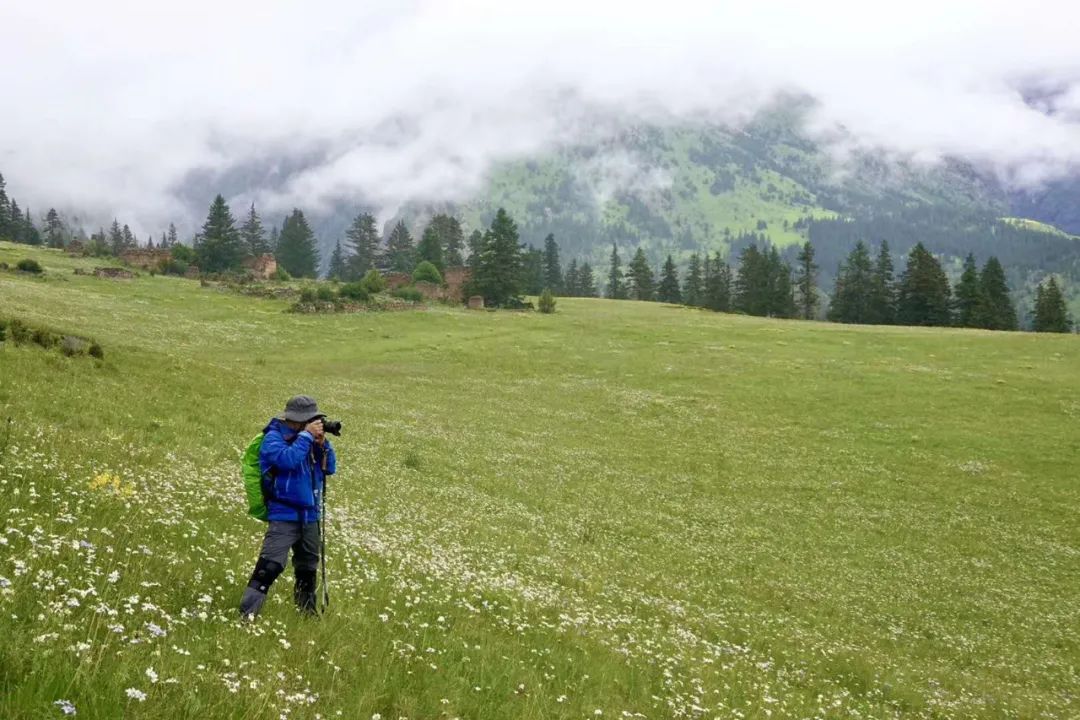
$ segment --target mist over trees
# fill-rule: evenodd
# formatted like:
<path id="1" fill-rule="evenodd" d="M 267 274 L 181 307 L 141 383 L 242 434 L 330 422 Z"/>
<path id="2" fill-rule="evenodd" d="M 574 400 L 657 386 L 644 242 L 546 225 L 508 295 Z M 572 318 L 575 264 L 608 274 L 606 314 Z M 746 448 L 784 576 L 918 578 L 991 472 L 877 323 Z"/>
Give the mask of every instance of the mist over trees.
<path id="1" fill-rule="evenodd" d="M 811 236 L 825 234 L 828 251 L 824 255 L 811 239 L 782 252 L 768 240 L 763 222 L 759 231 L 729 236 L 729 256 L 738 252 L 733 266 L 721 252 L 685 254 L 682 270 L 671 252 L 656 269 L 642 246 L 622 249 L 613 241 L 603 288 L 606 298 L 664 302 L 719 311 L 780 318 L 821 319 L 823 298 L 829 299 L 824 319 L 844 323 L 925 325 L 1015 330 L 1021 326 L 1006 266 L 993 254 L 979 268 L 975 253 L 968 251 L 952 285 L 941 258 L 922 241 L 898 243 L 908 248 L 898 277 L 891 243 L 883 236 L 874 255 L 863 239 L 856 239 L 851 250 L 836 262 L 832 291 L 827 297 L 819 284 L 836 235 L 872 229 L 887 237 L 896 226 L 893 218 L 870 221 L 809 220 L 804 225 Z M 467 238 L 460 220 L 447 212 L 433 215 L 416 242 L 404 218 L 396 221 L 385 238 L 380 237 L 374 215 L 361 211 L 334 244 L 326 267 L 326 278 L 343 282 L 356 281 L 372 270 L 399 272 L 413 277 L 423 263 L 422 277 L 441 279 L 446 268 L 466 266 L 470 279 L 465 290 L 482 295 L 490 306 L 520 307 L 526 295 L 593 297 L 599 296 L 596 273 L 588 259 L 573 257 L 564 269 L 560 242 L 550 232 L 539 249 L 522 243 L 516 221 L 501 207 L 486 230 L 474 229 Z M 0 238 L 89 254 L 122 256 L 140 248 L 166 254 L 158 269 L 182 275 L 190 266 L 209 274 L 243 272 L 249 258 L 272 252 L 281 270 L 296 278 L 318 278 L 320 262 L 317 239 L 301 208 L 296 208 L 268 233 L 255 205 L 251 203 L 239 225 L 223 195 L 216 195 L 198 232 L 184 245 L 174 223 L 141 246 L 128 224 L 115 217 L 110 225 L 87 236 L 80 227 L 73 230 L 57 210 L 49 207 L 39 222 L 9 194 L 6 181 L 0 174 Z M 1036 331 L 1068 332 L 1074 329 L 1059 276 L 1045 275 L 1035 286 L 1035 303 L 1025 320 Z M 1045 235 L 1006 223 L 1000 223 L 995 235 L 1014 257 L 1016 244 L 1047 243 Z M 949 239 L 963 230 L 946 222 L 933 237 Z M 624 267 L 624 252 L 631 258 Z"/>

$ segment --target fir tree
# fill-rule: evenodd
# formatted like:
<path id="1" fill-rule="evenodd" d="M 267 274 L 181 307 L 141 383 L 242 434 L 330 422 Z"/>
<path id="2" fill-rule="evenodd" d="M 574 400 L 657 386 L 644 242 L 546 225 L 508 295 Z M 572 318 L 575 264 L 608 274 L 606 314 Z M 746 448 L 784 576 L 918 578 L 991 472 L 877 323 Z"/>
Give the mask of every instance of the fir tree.
<path id="1" fill-rule="evenodd" d="M 682 299 L 677 272 L 672 256 L 669 254 L 663 266 L 661 280 L 657 290 L 658 298 L 661 302 L 676 304 L 680 304 Z"/>
<path id="2" fill-rule="evenodd" d="M 580 296 L 580 286 L 579 271 L 576 258 L 568 266 L 565 276 L 563 294 L 568 297 L 575 297 Z"/>
<path id="3" fill-rule="evenodd" d="M 58 213 L 54 208 L 50 208 L 46 216 L 45 227 L 45 239 L 48 246 L 52 248 L 63 248 L 65 244 L 65 236 L 64 225 Z"/>
<path id="4" fill-rule="evenodd" d="M 789 318 L 796 316 L 796 308 L 792 278 L 792 271 L 789 265 L 781 260 L 778 249 L 773 245 L 766 257 L 766 278 L 768 290 L 765 314 L 770 317 Z"/>
<path id="5" fill-rule="evenodd" d="M 980 318 L 978 317 L 981 297 L 981 290 L 979 282 L 979 274 L 974 255 L 969 253 L 965 259 L 961 276 L 954 289 L 954 299 L 956 314 L 956 324 L 961 327 L 978 327 Z"/>
<path id="6" fill-rule="evenodd" d="M 124 251 L 128 251 L 137 248 L 137 241 L 129 226 L 124 224 L 122 231 Z"/>
<path id="7" fill-rule="evenodd" d="M 867 321 L 874 324 L 896 324 L 896 288 L 893 264 L 889 246 L 886 241 L 882 241 L 872 275 L 869 305 L 870 309 Z"/>
<path id="8" fill-rule="evenodd" d="M 370 269 L 374 268 L 378 260 L 380 240 L 374 216 L 370 213 L 362 212 L 356 216 L 346 233 L 347 248 L 351 253 L 347 260 L 346 279 L 353 280 L 362 278 Z"/>
<path id="9" fill-rule="evenodd" d="M 521 299 L 522 257 L 517 227 L 503 207 L 498 209 L 490 227 L 481 240 L 479 256 L 476 263 L 475 287 L 478 293 L 484 297 L 486 305 L 500 307 Z"/>
<path id="10" fill-rule="evenodd" d="M 704 286 L 702 272 L 701 258 L 696 252 L 690 256 L 687 273 L 684 282 L 682 293 L 683 300 L 687 305 L 697 307 L 704 306 Z"/>
<path id="11" fill-rule="evenodd" d="M 1048 280 L 1037 287 L 1033 324 L 1034 332 L 1043 332 L 1066 333 L 1072 330 L 1072 322 L 1067 311 L 1064 296 L 1054 276 L 1050 276 Z"/>
<path id="12" fill-rule="evenodd" d="M 437 229 L 433 224 L 429 224 L 422 234 L 421 240 L 417 248 L 417 254 L 420 262 L 426 261 L 431 263 L 441 274 L 445 268 L 443 253 L 443 245 Z"/>
<path id="13" fill-rule="evenodd" d="M 732 308 L 733 281 L 731 267 L 722 258 L 718 251 L 711 262 L 707 253 L 705 257 L 704 267 L 707 271 L 704 286 L 702 302 L 704 307 L 717 312 L 730 312 Z"/>
<path id="14" fill-rule="evenodd" d="M 920 242 L 912 250 L 908 257 L 908 262 L 900 282 L 898 297 L 898 322 L 905 325 L 947 326 L 951 324 L 950 301 L 951 294 L 947 278 L 939 262 Z"/>
<path id="15" fill-rule="evenodd" d="M 316 278 L 319 261 L 318 252 L 314 236 L 301 210 L 295 209 L 285 220 L 279 235 L 275 256 L 279 266 L 295 278 Z"/>
<path id="16" fill-rule="evenodd" d="M 798 293 L 798 304 L 800 316 L 804 319 L 809 320 L 816 318 L 819 301 L 816 283 L 818 266 L 814 261 L 815 252 L 811 243 L 807 241 L 802 246 L 797 258 L 798 268 L 795 282 Z"/>
<path id="17" fill-rule="evenodd" d="M 345 257 L 340 240 L 338 240 L 332 253 L 329 263 L 327 275 L 327 279 L 340 281 L 344 279 L 348 269 Z"/>
<path id="18" fill-rule="evenodd" d="M 179 244 L 179 242 L 176 228 L 174 224 L 170 222 L 168 230 L 167 239 L 167 247 L 172 248 Z"/>
<path id="19" fill-rule="evenodd" d="M 522 260 L 522 290 L 525 294 L 538 295 L 544 288 L 544 260 L 542 251 L 530 245 L 525 250 Z"/>
<path id="20" fill-rule="evenodd" d="M 253 202 L 249 209 L 249 213 L 240 229 L 240 235 L 244 249 L 247 255 L 257 257 L 271 252 L 261 220 L 256 210 Z"/>
<path id="21" fill-rule="evenodd" d="M 564 292 L 564 281 L 560 262 L 558 245 L 555 241 L 553 234 L 549 234 L 545 239 L 543 255 L 544 277 L 544 282 L 546 287 L 556 294 L 560 294 Z"/>
<path id="22" fill-rule="evenodd" d="M 124 247 L 125 241 L 121 226 L 115 217 L 109 231 L 108 240 L 109 249 L 112 254 L 118 256 L 124 251 Z"/>
<path id="23" fill-rule="evenodd" d="M 0 176 L 0 239 L 13 239 L 12 219 L 10 201 L 6 192 L 6 184 L 1 173 Z"/>
<path id="24" fill-rule="evenodd" d="M 472 280 L 475 282 L 479 265 L 480 258 L 482 254 L 484 242 L 483 235 L 479 230 L 474 230 L 470 235 L 468 241 L 469 255 L 467 259 L 467 266 L 469 269 Z M 477 294 L 471 288 L 468 294 Z"/>
<path id="25" fill-rule="evenodd" d="M 20 243 L 24 243 L 24 221 L 22 211 L 15 199 L 12 197 L 10 201 L 9 210 L 11 217 L 9 224 L 9 237 L 13 242 Z"/>
<path id="26" fill-rule="evenodd" d="M 874 320 L 871 306 L 874 283 L 874 276 L 868 250 L 865 244 L 860 239 L 839 269 L 828 314 L 828 320 L 844 323 L 870 323 Z"/>
<path id="27" fill-rule="evenodd" d="M 240 268 L 242 261 L 246 254 L 246 250 L 230 210 L 222 195 L 218 194 L 210 205 L 207 218 L 203 225 L 199 238 L 194 247 L 196 254 L 198 267 L 204 272 L 213 273 L 230 271 Z"/>
<path id="28" fill-rule="evenodd" d="M 465 264 L 462 253 L 465 242 L 463 231 L 460 222 L 456 217 L 445 214 L 437 214 L 432 218 L 430 226 L 434 228 L 441 244 L 443 259 L 445 267 L 459 267 Z"/>
<path id="29" fill-rule="evenodd" d="M 1003 268 L 996 257 L 990 257 L 985 264 L 979 276 L 980 296 L 976 314 L 978 327 L 995 330 L 1018 330 L 1018 321 L 1016 309 L 1012 301 Z"/>
<path id="30" fill-rule="evenodd" d="M 618 253 L 617 246 L 613 241 L 606 296 L 611 299 L 626 299 L 626 293 L 620 259 Z"/>
<path id="31" fill-rule="evenodd" d="M 642 301 L 651 301 L 655 299 L 655 277 L 642 248 L 639 247 L 629 265 L 626 278 L 627 284 L 627 296 L 631 299 Z"/>
<path id="32" fill-rule="evenodd" d="M 763 316 L 767 315 L 771 304 L 770 271 L 768 257 L 762 254 L 756 245 L 751 244 L 745 248 L 740 255 L 740 261 L 735 283 L 733 303 L 736 310 L 750 315 Z"/>
<path id="33" fill-rule="evenodd" d="M 42 238 L 40 233 L 32 220 L 32 216 L 29 207 L 23 213 L 21 228 L 21 242 L 30 245 L 42 245 Z"/>
<path id="34" fill-rule="evenodd" d="M 391 271 L 411 274 L 417 263 L 416 251 L 413 239 L 403 220 L 399 220 L 391 232 L 387 241 L 386 254 L 386 263 Z"/>
<path id="35" fill-rule="evenodd" d="M 584 263 L 579 270 L 578 278 L 579 296 L 589 298 L 597 297 L 598 292 L 595 283 L 593 270 L 589 263 Z"/>

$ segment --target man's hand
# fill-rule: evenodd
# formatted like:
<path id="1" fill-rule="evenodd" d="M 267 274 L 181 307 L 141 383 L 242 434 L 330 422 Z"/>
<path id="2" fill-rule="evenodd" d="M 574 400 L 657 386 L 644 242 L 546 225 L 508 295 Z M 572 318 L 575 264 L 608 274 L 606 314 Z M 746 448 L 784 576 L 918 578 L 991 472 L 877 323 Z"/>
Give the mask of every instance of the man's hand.
<path id="1" fill-rule="evenodd" d="M 324 431 L 322 418 L 316 418 L 308 423 L 305 427 L 304 430 L 311 434 L 317 443 L 322 444 L 324 437 Z"/>

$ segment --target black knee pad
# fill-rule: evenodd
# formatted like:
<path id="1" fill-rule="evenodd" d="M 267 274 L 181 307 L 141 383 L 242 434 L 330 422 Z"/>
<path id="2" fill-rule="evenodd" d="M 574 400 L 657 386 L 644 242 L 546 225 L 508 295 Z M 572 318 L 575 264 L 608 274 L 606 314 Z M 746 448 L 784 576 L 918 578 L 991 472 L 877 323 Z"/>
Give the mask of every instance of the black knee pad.
<path id="1" fill-rule="evenodd" d="M 267 592 L 269 588 L 281 573 L 285 569 L 283 565 L 275 561 L 260 557 L 257 562 L 248 586 L 263 593 Z"/>
<path id="2" fill-rule="evenodd" d="M 314 592 L 316 588 L 316 570 L 295 569 L 296 585 L 296 590 L 300 592 Z"/>

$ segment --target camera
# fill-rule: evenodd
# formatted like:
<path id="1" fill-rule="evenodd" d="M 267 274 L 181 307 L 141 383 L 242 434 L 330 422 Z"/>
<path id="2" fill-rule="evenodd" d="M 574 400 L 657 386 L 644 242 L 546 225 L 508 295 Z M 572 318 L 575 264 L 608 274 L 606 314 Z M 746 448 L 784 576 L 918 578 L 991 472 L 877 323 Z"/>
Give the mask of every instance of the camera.
<path id="1" fill-rule="evenodd" d="M 324 432 L 329 433 L 336 436 L 340 436 L 342 427 L 342 421 L 332 420 L 323 417 L 323 426 Z"/>

